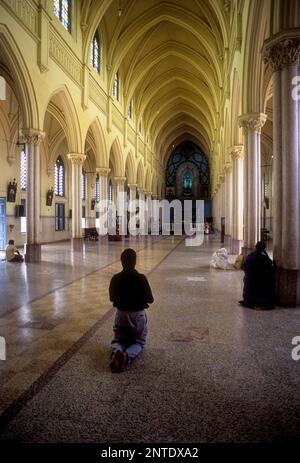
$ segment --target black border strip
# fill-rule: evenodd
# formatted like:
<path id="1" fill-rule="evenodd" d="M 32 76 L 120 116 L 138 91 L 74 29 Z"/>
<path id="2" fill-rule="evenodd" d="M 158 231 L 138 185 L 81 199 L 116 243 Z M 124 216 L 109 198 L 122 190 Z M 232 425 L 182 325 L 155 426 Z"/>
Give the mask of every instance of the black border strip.
<path id="1" fill-rule="evenodd" d="M 114 313 L 115 309 L 111 308 L 85 333 L 68 349 L 36 380 L 13 402 L 8 406 L 0 416 L 0 431 L 4 429 L 12 419 L 16 417 L 19 413 L 35 395 L 39 393 L 45 385 L 47 385 L 57 373 L 80 349 Z M 147 274 L 148 276 L 155 271 L 179 246 L 184 241 L 183 237 L 163 258 L 163 259 L 154 266 Z"/>

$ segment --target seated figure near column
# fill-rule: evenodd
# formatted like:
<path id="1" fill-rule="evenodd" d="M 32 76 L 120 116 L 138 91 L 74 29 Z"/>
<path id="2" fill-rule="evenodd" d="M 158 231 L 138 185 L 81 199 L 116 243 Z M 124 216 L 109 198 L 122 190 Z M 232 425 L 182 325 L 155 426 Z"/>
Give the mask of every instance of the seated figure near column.
<path id="1" fill-rule="evenodd" d="M 113 373 L 119 372 L 125 369 L 137 355 L 141 353 L 145 344 L 147 332 L 147 318 L 145 310 L 154 299 L 147 278 L 135 269 L 136 261 L 136 252 L 131 248 L 124 250 L 121 255 L 121 259 L 123 270 L 119 273 L 113 276 L 109 288 L 110 299 L 113 303 L 113 306 L 117 308 L 114 324 L 114 338 L 112 342 L 112 358 L 110 366 Z"/>
<path id="2" fill-rule="evenodd" d="M 263 241 L 259 241 L 256 245 L 255 250 L 247 256 L 243 264 L 242 268 L 245 274 L 244 279 L 243 300 L 239 302 L 242 305 L 249 308 L 258 309 L 270 309 L 274 308 L 274 289 L 275 285 L 274 278 L 274 266 L 266 251 L 266 245 Z"/>
<path id="3" fill-rule="evenodd" d="M 9 242 L 5 249 L 6 257 L 6 261 L 11 262 L 23 262 L 23 257 L 18 250 L 14 243 L 14 240 L 9 240 Z"/>

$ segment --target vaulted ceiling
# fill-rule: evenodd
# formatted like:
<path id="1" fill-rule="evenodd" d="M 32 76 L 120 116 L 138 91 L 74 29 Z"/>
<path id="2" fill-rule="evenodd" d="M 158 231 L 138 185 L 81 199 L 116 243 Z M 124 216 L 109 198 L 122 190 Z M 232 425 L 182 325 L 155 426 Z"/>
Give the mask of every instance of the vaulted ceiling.
<path id="1" fill-rule="evenodd" d="M 83 2 L 82 14 L 86 35 L 87 45 L 98 27 L 104 41 L 108 76 L 108 90 L 111 89 L 115 73 L 119 70 L 121 78 L 125 109 L 132 99 L 137 122 L 142 121 L 144 131 L 149 135 L 152 145 L 157 153 L 163 155 L 181 135 L 191 136 L 209 154 L 219 115 L 224 73 L 224 54 L 228 46 L 229 15 L 228 0 L 172 0 L 168 1 L 150 0 L 89 0 Z"/>

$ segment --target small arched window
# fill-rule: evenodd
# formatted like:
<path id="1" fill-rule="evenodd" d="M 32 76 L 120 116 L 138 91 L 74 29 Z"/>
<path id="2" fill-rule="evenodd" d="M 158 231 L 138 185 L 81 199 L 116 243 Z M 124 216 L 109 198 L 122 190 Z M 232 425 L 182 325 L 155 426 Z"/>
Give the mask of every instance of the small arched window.
<path id="1" fill-rule="evenodd" d="M 82 172 L 82 200 L 85 200 L 86 198 L 86 175 L 83 169 Z"/>
<path id="2" fill-rule="evenodd" d="M 96 72 L 100 73 L 101 67 L 101 51 L 100 40 L 99 36 L 98 31 L 97 31 L 91 43 L 90 56 L 90 61 L 92 66 L 96 71 Z"/>
<path id="3" fill-rule="evenodd" d="M 115 99 L 119 101 L 120 91 L 120 84 L 119 73 L 118 71 L 115 75 L 113 86 L 113 95 L 115 98 Z"/>
<path id="4" fill-rule="evenodd" d="M 64 27 L 64 28 L 70 32 L 71 32 L 71 16 L 72 4 L 72 0 L 54 0 L 54 12 Z"/>
<path id="5" fill-rule="evenodd" d="M 21 190 L 25 191 L 27 188 L 27 155 L 25 151 L 23 150 L 22 150 L 20 158 L 20 186 Z"/>
<path id="6" fill-rule="evenodd" d="M 61 196 L 61 197 L 65 196 L 65 169 L 63 160 L 61 156 L 59 156 L 56 161 L 55 165 L 54 178 L 54 191 L 56 196 Z"/>

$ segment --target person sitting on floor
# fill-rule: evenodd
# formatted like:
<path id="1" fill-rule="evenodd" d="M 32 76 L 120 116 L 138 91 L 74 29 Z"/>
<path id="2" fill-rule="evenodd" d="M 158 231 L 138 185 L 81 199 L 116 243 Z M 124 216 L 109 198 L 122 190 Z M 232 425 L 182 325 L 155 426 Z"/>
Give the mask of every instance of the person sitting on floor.
<path id="1" fill-rule="evenodd" d="M 242 305 L 249 308 L 262 309 L 269 309 L 274 308 L 274 266 L 266 251 L 266 245 L 263 241 L 259 241 L 256 245 L 255 250 L 247 256 L 243 264 L 242 268 L 245 274 L 244 279 L 243 300 L 239 302 Z"/>
<path id="2" fill-rule="evenodd" d="M 6 252 L 6 261 L 11 262 L 23 262 L 23 257 L 18 250 L 14 243 L 14 240 L 9 240 L 9 242 L 7 246 L 6 247 L 5 254 Z"/>
<path id="3" fill-rule="evenodd" d="M 112 348 L 113 352 L 110 367 L 113 373 L 122 371 L 135 357 L 141 353 L 145 344 L 147 332 L 147 317 L 144 309 L 149 307 L 148 303 L 153 303 L 154 299 L 147 278 L 142 274 L 135 270 L 136 262 L 136 252 L 129 248 L 121 253 L 121 259 L 123 270 L 112 277 L 109 289 L 110 299 L 113 303 L 113 306 L 117 308 L 114 325 L 114 338 L 112 342 Z"/>

